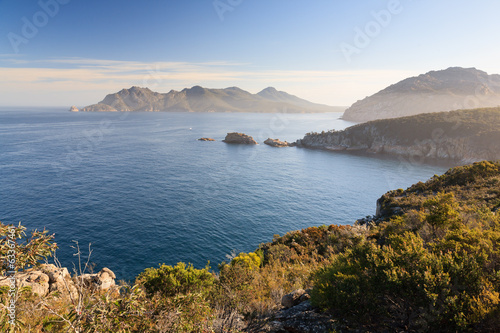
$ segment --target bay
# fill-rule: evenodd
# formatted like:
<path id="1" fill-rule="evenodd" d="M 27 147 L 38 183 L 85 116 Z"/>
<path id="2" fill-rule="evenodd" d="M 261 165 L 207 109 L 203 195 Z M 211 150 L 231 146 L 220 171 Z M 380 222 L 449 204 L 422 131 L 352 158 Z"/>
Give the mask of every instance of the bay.
<path id="1" fill-rule="evenodd" d="M 375 213 L 376 200 L 388 190 L 402 188 L 444 172 L 452 165 L 444 164 L 423 164 L 399 158 L 387 158 L 295 148 L 273 148 L 261 143 L 269 137 L 290 141 L 302 138 L 306 132 L 345 128 L 353 124 L 339 119 L 340 113 L 314 114 L 161 113 L 71 113 L 61 109 L 11 109 L 0 109 L 0 220 L 5 224 L 22 222 L 29 230 L 47 228 L 55 237 L 59 247 L 57 255 L 63 265 L 71 268 L 75 260 L 72 240 L 78 241 L 85 260 L 90 246 L 92 253 L 90 259 L 98 270 L 105 266 L 114 271 L 119 279 L 131 280 L 144 269 L 163 263 L 172 265 L 180 261 L 193 263 L 195 267 L 204 267 L 210 259 L 213 268 L 232 252 L 254 251 L 260 243 L 272 240 L 273 235 L 313 226 L 336 224 L 352 224 L 357 219 Z M 227 132 L 243 132 L 254 137 L 261 144 L 257 146 L 229 145 L 221 142 Z M 211 136 L 217 142 L 201 142 L 196 139 Z"/>

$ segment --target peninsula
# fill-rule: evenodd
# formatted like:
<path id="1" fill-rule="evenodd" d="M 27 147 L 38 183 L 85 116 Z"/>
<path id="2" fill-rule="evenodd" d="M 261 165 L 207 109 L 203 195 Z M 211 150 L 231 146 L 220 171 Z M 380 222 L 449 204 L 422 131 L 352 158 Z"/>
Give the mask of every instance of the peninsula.
<path id="1" fill-rule="evenodd" d="M 469 163 L 486 159 L 491 160 L 500 159 L 500 107 L 492 108 L 475 109 L 423 114 L 413 116 L 390 119 L 378 120 L 356 125 L 341 131 L 331 131 L 319 133 L 309 133 L 302 139 L 297 141 L 297 146 L 337 151 L 360 151 L 379 154 L 383 153 L 417 158 L 448 159 L 461 163 Z"/>

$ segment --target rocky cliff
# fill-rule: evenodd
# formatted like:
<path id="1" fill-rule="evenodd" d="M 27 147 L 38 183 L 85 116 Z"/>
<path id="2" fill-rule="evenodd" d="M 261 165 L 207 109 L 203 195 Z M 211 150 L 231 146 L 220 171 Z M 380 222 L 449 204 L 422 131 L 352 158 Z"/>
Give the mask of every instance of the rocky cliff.
<path id="1" fill-rule="evenodd" d="M 489 75 L 485 72 L 472 68 L 451 67 L 445 70 L 433 71 L 418 76 L 405 79 L 384 89 L 373 95 L 356 102 L 344 112 L 343 119 L 352 121 L 361 122 L 379 119 L 394 118 L 419 114 L 470 108 L 491 107 L 500 105 L 500 74 Z"/>
<path id="2" fill-rule="evenodd" d="M 19 289 L 26 287 L 30 287 L 32 292 L 41 296 L 45 296 L 51 293 L 57 293 L 63 296 L 76 298 L 82 286 L 90 287 L 96 291 L 106 291 L 116 286 L 115 282 L 116 276 L 111 270 L 105 267 L 97 273 L 91 274 L 85 274 L 72 277 L 66 267 L 58 267 L 53 264 L 42 264 L 38 267 L 29 269 L 23 272 L 15 274 L 16 285 Z M 7 286 L 11 283 L 9 276 L 0 276 L 0 287 Z"/>
<path id="3" fill-rule="evenodd" d="M 373 153 L 383 153 L 407 156 L 420 159 L 427 158 L 450 159 L 462 163 L 467 163 L 486 159 L 491 160 L 500 159 L 500 108 L 489 108 L 425 114 L 408 117 L 373 121 L 353 126 L 341 131 L 332 131 L 320 133 L 309 133 L 302 139 L 297 141 L 298 145 L 310 148 L 317 148 L 338 151 L 363 151 Z"/>
<path id="4" fill-rule="evenodd" d="M 310 102 L 270 87 L 265 89 L 257 94 L 253 94 L 236 87 L 232 87 L 224 89 L 209 89 L 197 86 L 179 91 L 172 90 L 165 94 L 154 92 L 147 88 L 133 87 L 129 89 L 124 89 L 116 93 L 107 95 L 101 102 L 85 107 L 80 111 L 148 111 L 199 112 L 251 112 L 270 113 L 274 112 L 295 113 L 330 112 L 342 112 L 346 108 L 328 106 Z"/>

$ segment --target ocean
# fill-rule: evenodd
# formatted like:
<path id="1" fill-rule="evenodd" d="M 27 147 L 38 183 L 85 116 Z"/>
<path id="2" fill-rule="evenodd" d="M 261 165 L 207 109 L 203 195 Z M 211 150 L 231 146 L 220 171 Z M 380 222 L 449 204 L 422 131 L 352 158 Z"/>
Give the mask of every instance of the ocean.
<path id="1" fill-rule="evenodd" d="M 408 186 L 445 172 L 451 165 L 443 164 L 423 164 L 406 159 L 323 151 L 300 148 L 275 148 L 262 144 L 268 137 L 291 141 L 301 138 L 308 132 L 345 128 L 354 124 L 340 119 L 340 113 L 312 114 L 157 113 L 72 113 L 60 108 L 39 109 L 21 108 L 2 108 L 0 113 L 0 219 L 5 225 L 20 222 L 30 230 L 47 228 L 54 235 L 59 248 L 56 254 L 62 264 L 71 270 L 76 261 L 73 241 L 77 241 L 85 260 L 91 248 L 90 262 L 94 263 L 96 272 L 105 266 L 114 271 L 118 279 L 131 280 L 145 268 L 157 267 L 160 262 L 172 265 L 180 261 L 193 263 L 196 268 L 205 267 L 208 261 L 213 269 L 230 254 L 255 250 L 260 243 L 271 241 L 274 235 L 308 227 L 333 224 L 352 224 L 359 218 L 375 214 L 376 200 L 387 191 Z M 222 142 L 227 132 L 242 132 L 254 137 L 260 144 L 256 146 L 229 145 Z M 196 140 L 202 137 L 213 137 L 217 142 L 203 142 Z"/>

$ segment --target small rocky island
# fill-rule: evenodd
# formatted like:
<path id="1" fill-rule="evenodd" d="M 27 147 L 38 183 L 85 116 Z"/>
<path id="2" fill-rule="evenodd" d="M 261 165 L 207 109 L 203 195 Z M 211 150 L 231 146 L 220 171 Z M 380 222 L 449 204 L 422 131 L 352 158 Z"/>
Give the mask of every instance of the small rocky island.
<path id="1" fill-rule="evenodd" d="M 269 138 L 264 141 L 264 144 L 274 147 L 292 147 L 296 146 L 296 142 L 290 143 L 286 141 L 281 141 L 278 139 L 273 139 Z"/>
<path id="2" fill-rule="evenodd" d="M 75 106 L 74 105 L 70 107 L 69 111 L 72 112 L 79 112 L 79 109 Z"/>
<path id="3" fill-rule="evenodd" d="M 228 133 L 223 141 L 224 142 L 234 144 L 242 144 L 257 145 L 258 143 L 250 136 L 242 133 L 232 132 L 233 133 Z"/>
<path id="4" fill-rule="evenodd" d="M 216 140 L 212 138 L 202 137 L 204 138 L 199 138 L 198 141 L 216 141 Z"/>

